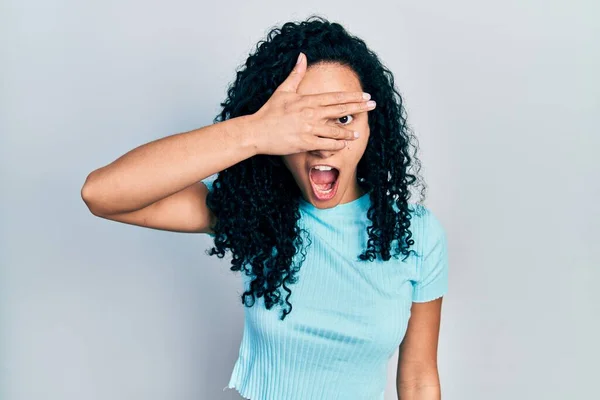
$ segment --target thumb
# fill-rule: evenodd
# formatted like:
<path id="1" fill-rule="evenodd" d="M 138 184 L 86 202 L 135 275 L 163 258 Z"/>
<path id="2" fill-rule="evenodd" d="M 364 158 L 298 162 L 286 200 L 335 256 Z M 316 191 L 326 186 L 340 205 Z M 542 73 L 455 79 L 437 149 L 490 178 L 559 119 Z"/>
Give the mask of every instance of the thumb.
<path id="1" fill-rule="evenodd" d="M 303 78 L 306 70 L 306 56 L 300 51 L 299 57 L 296 64 L 293 69 L 288 76 L 280 85 L 275 91 L 295 92 Z"/>

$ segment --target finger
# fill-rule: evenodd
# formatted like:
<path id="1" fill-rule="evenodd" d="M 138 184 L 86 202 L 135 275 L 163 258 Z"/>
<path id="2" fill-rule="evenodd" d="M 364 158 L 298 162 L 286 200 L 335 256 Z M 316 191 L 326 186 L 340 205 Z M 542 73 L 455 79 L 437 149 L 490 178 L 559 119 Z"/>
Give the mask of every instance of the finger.
<path id="1" fill-rule="evenodd" d="M 341 91 L 339 92 L 330 92 L 307 95 L 302 96 L 309 106 L 323 106 L 355 102 L 362 102 L 370 99 L 370 95 L 368 93 L 360 92 Z"/>
<path id="2" fill-rule="evenodd" d="M 313 134 L 316 136 L 341 140 L 357 139 L 353 130 L 348 129 L 335 125 L 326 124 L 314 129 Z"/>
<path id="3" fill-rule="evenodd" d="M 324 138 L 314 137 L 314 144 L 313 149 L 324 150 L 340 150 L 346 147 L 346 140 L 339 140 Z"/>
<path id="4" fill-rule="evenodd" d="M 306 68 L 306 57 L 301 51 L 300 53 L 298 61 L 288 76 L 278 87 L 275 91 L 296 92 L 299 85 L 303 78 L 305 74 Z"/>
<path id="5" fill-rule="evenodd" d="M 369 111 L 375 108 L 376 104 L 373 100 L 363 101 L 359 103 L 349 103 L 339 104 L 327 106 L 318 107 L 317 112 L 320 118 L 330 118 L 335 117 L 337 118 L 352 114 L 356 114 L 362 112 Z"/>

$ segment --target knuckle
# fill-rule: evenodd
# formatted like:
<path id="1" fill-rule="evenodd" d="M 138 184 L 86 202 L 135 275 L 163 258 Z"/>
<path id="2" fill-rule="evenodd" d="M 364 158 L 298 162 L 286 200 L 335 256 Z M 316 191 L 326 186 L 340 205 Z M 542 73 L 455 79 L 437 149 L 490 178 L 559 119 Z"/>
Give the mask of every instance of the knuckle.
<path id="1" fill-rule="evenodd" d="M 343 114 L 344 113 L 346 112 L 348 107 L 347 106 L 346 104 L 339 104 L 338 107 L 338 112 Z"/>
<path id="2" fill-rule="evenodd" d="M 305 107 L 302 111 L 302 116 L 308 119 L 312 119 L 314 117 L 315 113 L 315 112 L 314 108 L 310 107 Z"/>
<path id="3" fill-rule="evenodd" d="M 310 136 L 305 136 L 307 137 L 303 137 L 298 146 L 298 148 L 302 151 L 306 151 L 311 148 L 312 143 L 310 139 Z"/>
<path id="4" fill-rule="evenodd" d="M 336 92 L 338 93 L 335 93 L 335 99 L 337 103 L 338 101 L 338 103 L 343 101 L 344 99 L 344 94 L 340 92 Z"/>

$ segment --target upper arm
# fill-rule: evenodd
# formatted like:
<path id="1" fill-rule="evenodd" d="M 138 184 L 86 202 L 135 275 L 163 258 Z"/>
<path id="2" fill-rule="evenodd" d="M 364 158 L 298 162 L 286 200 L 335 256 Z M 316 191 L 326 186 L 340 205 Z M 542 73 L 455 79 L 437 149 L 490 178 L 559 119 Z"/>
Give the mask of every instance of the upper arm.
<path id="1" fill-rule="evenodd" d="M 129 212 L 113 214 L 97 214 L 99 217 L 138 226 L 169 231 L 191 233 L 203 233 L 214 234 L 211 228 L 214 224 L 214 216 L 206 204 L 206 199 L 209 189 L 204 181 L 200 181 L 139 210 Z"/>
<path id="2" fill-rule="evenodd" d="M 434 300 L 426 302 L 412 302 L 411 315 L 408 323 L 407 330 L 399 349 L 399 354 L 398 367 L 409 368 L 419 368 L 423 369 L 432 368 L 437 366 L 437 353 L 439 333 L 441 317 L 442 296 Z"/>
<path id="3" fill-rule="evenodd" d="M 400 345 L 397 369 L 396 384 L 399 395 L 403 394 L 407 396 L 417 393 L 438 394 L 440 384 L 437 366 L 437 356 L 441 311 L 443 296 L 427 302 L 412 302 L 411 313 L 405 337 Z"/>
<path id="4" fill-rule="evenodd" d="M 413 284 L 413 294 L 412 298 L 413 302 L 428 302 L 444 295 L 448 289 L 448 274 L 449 266 L 447 238 L 445 230 L 437 216 L 430 209 L 425 209 L 425 213 L 422 221 L 422 226 L 418 234 L 418 239 L 421 255 L 417 261 L 417 271 L 418 277 Z"/>

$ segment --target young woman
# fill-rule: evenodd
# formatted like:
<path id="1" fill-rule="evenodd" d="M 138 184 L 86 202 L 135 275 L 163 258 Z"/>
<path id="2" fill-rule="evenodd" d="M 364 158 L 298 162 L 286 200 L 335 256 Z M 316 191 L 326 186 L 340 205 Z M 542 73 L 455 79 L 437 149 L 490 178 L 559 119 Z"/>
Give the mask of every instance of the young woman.
<path id="1" fill-rule="evenodd" d="M 156 229 L 210 234 L 215 240 L 209 254 L 222 258 L 228 250 L 232 255 L 232 271 L 243 271 L 245 326 L 238 358 L 226 389 L 235 387 L 244 398 L 255 400 L 335 400 L 383 400 L 388 361 L 399 346 L 397 388 L 400 399 L 432 400 L 441 398 L 437 364 L 437 352 L 442 298 L 448 287 L 448 262 L 445 230 L 432 212 L 422 204 L 426 187 L 418 174 L 417 141 L 408 128 L 402 99 L 395 87 L 392 74 L 362 40 L 349 34 L 341 25 L 313 15 L 307 20 L 273 29 L 250 56 L 229 89 L 223 109 L 212 125 L 160 139 L 135 148 L 110 164 L 89 174 L 81 193 L 91 212 L 99 217 Z M 409 202 L 412 187 L 421 186 L 419 202 Z"/>

